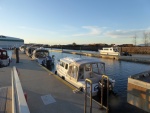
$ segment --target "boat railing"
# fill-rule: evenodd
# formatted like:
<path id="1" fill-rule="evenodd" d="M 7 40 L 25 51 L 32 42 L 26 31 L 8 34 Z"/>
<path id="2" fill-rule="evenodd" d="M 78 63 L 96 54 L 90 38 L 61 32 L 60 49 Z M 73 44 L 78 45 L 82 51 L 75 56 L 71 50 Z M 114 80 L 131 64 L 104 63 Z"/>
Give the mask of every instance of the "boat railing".
<path id="1" fill-rule="evenodd" d="M 16 67 L 13 67 L 12 71 L 11 69 L 12 83 L 12 113 L 30 113 L 26 100 L 24 95 L 20 80 L 19 79 L 18 73 Z"/>
<path id="2" fill-rule="evenodd" d="M 92 113 L 92 81 L 89 79 L 85 79 L 85 95 L 84 108 L 84 113 L 88 113 L 86 112 L 87 102 L 87 83 L 91 84 L 90 85 L 90 113 Z"/>
<path id="3" fill-rule="evenodd" d="M 106 113 L 108 113 L 109 109 L 108 103 L 109 99 L 108 95 L 109 97 L 109 77 L 105 75 L 102 75 L 101 84 L 101 103 L 100 103 L 102 108 L 105 108 L 106 109 Z M 104 95 L 103 89 L 104 83 L 104 79 L 107 79 L 107 95 L 106 99 L 107 97 L 107 102 L 106 106 L 104 106 L 103 101 L 103 96 L 104 98 L 103 94 Z"/>
<path id="4" fill-rule="evenodd" d="M 101 102 L 99 103 L 100 102 L 96 102 L 99 106 L 100 104 L 100 108 L 102 108 L 106 109 L 106 113 L 108 113 L 109 109 L 108 103 L 109 101 L 109 96 L 108 98 L 109 94 L 109 77 L 105 75 L 102 75 L 101 84 L 100 83 L 101 87 Z M 90 84 L 90 113 L 92 113 L 92 100 L 93 102 L 92 95 L 92 82 L 93 84 L 92 80 L 88 79 L 85 79 L 85 94 L 84 109 L 84 113 L 87 113 L 87 109 L 86 111 L 87 105 L 87 98 L 88 94 L 87 96 L 87 91 L 88 87 L 87 89 L 87 84 Z M 107 95 L 106 99 L 107 97 L 107 102 L 106 107 L 103 103 L 103 102 L 104 98 L 103 100 L 104 96 L 103 97 L 104 94 L 103 89 L 104 83 L 104 79 L 107 79 Z"/>

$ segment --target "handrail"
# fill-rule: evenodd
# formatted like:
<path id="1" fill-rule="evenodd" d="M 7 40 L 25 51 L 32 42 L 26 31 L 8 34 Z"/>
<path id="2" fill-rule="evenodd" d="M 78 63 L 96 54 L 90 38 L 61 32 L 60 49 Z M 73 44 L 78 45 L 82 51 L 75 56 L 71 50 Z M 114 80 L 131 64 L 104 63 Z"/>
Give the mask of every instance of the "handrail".
<path id="1" fill-rule="evenodd" d="M 109 77 L 105 75 L 102 75 L 101 84 L 102 82 L 101 93 L 101 107 L 102 107 L 106 109 L 106 113 L 108 113 L 109 107 L 108 109 L 108 104 L 109 98 L 108 100 L 109 96 Z M 105 77 L 107 80 L 107 105 L 105 107 L 103 104 L 103 81 Z"/>
<path id="2" fill-rule="evenodd" d="M 87 101 L 87 83 L 90 83 L 90 113 L 92 113 L 92 81 L 89 79 L 85 79 L 85 96 L 84 109 L 84 113 L 86 113 Z"/>
<path id="3" fill-rule="evenodd" d="M 11 74 L 12 74 L 12 113 L 30 113 L 27 103 L 25 99 L 23 91 L 20 80 L 19 79 L 18 74 L 16 68 L 17 67 L 13 67 Z"/>

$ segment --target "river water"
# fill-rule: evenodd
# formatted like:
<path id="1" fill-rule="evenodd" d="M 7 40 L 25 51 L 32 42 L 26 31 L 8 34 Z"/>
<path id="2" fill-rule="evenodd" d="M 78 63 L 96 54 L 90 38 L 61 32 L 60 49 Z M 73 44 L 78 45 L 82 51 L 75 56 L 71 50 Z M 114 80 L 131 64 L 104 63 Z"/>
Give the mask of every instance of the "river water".
<path id="1" fill-rule="evenodd" d="M 85 58 L 85 57 L 97 59 L 105 63 L 106 72 L 105 70 L 106 75 L 113 79 L 115 79 L 116 83 L 114 89 L 114 90 L 118 95 L 122 97 L 126 97 L 127 95 L 127 80 L 129 76 L 145 71 L 150 70 L 150 65 L 148 64 L 137 63 L 133 62 L 121 61 L 110 59 L 99 58 L 84 56 L 72 54 L 58 52 L 50 51 L 51 56 L 52 55 L 55 55 L 55 65 L 59 59 L 65 57 L 73 56 L 74 57 L 81 57 Z M 55 66 L 50 69 L 50 70 L 54 72 L 55 70 Z M 138 56 L 137 54 L 136 56 Z M 141 55 L 140 56 L 141 58 Z"/>

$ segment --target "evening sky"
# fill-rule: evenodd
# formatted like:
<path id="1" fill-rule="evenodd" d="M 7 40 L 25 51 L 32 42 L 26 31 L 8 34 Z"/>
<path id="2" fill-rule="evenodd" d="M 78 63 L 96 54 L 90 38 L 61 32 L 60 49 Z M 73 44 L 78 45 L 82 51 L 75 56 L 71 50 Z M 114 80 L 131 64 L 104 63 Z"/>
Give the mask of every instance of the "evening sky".
<path id="1" fill-rule="evenodd" d="M 99 43 L 106 43 L 111 44 L 113 43 L 118 44 L 129 43 L 133 43 L 133 38 L 136 34 L 138 44 L 142 43 L 143 32 L 150 32 L 150 0 L 0 0 L 0 35 L 10 36 L 15 37 L 21 38 L 25 40 L 25 43 L 38 43 L 53 44 L 51 45 L 58 44 L 70 44 L 74 42 L 78 44 Z"/>

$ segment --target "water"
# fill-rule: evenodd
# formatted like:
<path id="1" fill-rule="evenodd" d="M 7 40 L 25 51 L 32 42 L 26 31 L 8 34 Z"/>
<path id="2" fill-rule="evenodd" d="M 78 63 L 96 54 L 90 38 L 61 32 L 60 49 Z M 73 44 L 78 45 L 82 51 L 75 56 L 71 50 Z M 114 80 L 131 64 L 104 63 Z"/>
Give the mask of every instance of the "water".
<path id="1" fill-rule="evenodd" d="M 55 64 L 57 63 L 60 58 L 72 56 L 75 57 L 81 57 L 85 58 L 85 57 L 98 59 L 103 62 L 105 62 L 106 72 L 106 76 L 107 74 L 110 78 L 115 79 L 116 83 L 114 89 L 115 92 L 122 97 L 126 97 L 127 95 L 126 90 L 127 92 L 127 80 L 129 76 L 145 71 L 150 70 L 150 65 L 148 64 L 137 63 L 131 62 L 121 61 L 109 59 L 98 58 L 85 56 L 71 54 L 56 52 L 50 51 L 50 52 L 51 55 L 55 55 Z M 54 72 L 56 70 L 55 66 L 50 69 L 50 70 Z"/>

